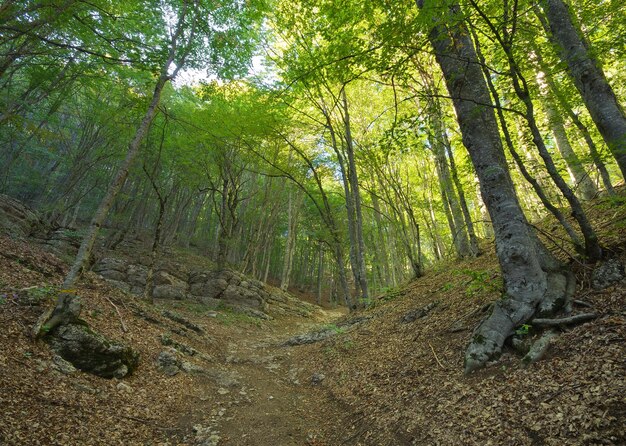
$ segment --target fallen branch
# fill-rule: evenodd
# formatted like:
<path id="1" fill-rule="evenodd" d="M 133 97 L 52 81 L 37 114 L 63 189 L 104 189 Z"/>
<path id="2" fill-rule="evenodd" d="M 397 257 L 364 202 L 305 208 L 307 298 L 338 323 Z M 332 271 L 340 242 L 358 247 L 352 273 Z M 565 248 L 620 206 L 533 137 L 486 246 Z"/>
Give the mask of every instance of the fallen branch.
<path id="1" fill-rule="evenodd" d="M 587 307 L 588 308 L 592 308 L 593 306 L 593 305 L 587 302 L 580 300 L 573 300 L 573 303 L 579 306 Z"/>
<path id="2" fill-rule="evenodd" d="M 557 319 L 545 319 L 537 318 L 532 320 L 531 323 L 533 326 L 540 327 L 552 327 L 562 325 L 573 325 L 582 323 L 596 318 L 599 316 L 595 313 L 584 313 L 569 317 Z"/>
<path id="3" fill-rule="evenodd" d="M 434 356 L 437 362 L 442 369 L 445 369 L 445 367 L 440 361 L 433 347 L 429 341 L 428 344 L 429 345 Z"/>
<path id="4" fill-rule="evenodd" d="M 122 318 L 122 317 L 121 313 L 119 309 L 109 298 L 105 296 L 105 299 L 113 306 L 116 311 L 119 318 L 121 324 L 122 330 L 124 333 L 128 332 L 128 330 Z"/>

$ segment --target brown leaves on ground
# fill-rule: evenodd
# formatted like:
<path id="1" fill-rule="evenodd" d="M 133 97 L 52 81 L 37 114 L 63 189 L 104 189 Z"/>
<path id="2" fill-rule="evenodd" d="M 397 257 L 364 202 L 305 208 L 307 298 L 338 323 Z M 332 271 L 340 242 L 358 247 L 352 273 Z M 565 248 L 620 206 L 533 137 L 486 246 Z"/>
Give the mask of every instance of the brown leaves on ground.
<path id="1" fill-rule="evenodd" d="M 134 307 L 140 303 L 108 285 L 93 275 L 89 275 L 77 291 L 83 298 L 83 317 L 91 327 L 108 337 L 129 344 L 141 354 L 139 369 L 130 377 L 122 381 L 102 379 L 79 371 L 68 377 L 55 369 L 52 359 L 53 354 L 44 342 L 31 340 L 29 330 L 43 310 L 42 306 L 25 306 L 19 299 L 17 289 L 35 287 L 50 300 L 55 286 L 60 285 L 65 267 L 56 257 L 27 243 L 0 237 L 0 361 L 0 444 L 15 445 L 153 445 L 164 444 L 165 438 L 183 437 L 177 424 L 180 408 L 184 407 L 192 378 L 182 373 L 171 379 L 156 371 L 155 360 L 162 348 L 158 336 L 174 324 L 154 313 L 161 326 L 133 316 Z M 128 332 L 123 332 L 119 316 L 112 303 L 117 306 Z"/>
<path id="2" fill-rule="evenodd" d="M 500 293 L 491 290 L 487 281 L 498 269 L 494 260 L 486 256 L 424 277 L 410 284 L 399 297 L 367 312 L 375 317 L 370 323 L 318 345 L 299 347 L 300 360 L 308 362 L 308 371 L 326 373 L 325 387 L 340 401 L 357 414 L 347 416 L 343 423 L 349 430 L 333 434 L 333 444 L 389 446 L 404 445 L 611 445 L 626 444 L 626 290 L 623 283 L 603 291 L 587 291 L 579 295 L 601 315 L 597 320 L 566 330 L 554 341 L 546 358 L 526 369 L 520 368 L 520 358 L 509 351 L 494 365 L 471 376 L 463 376 L 463 355 L 474 328 L 486 314 L 486 305 L 498 298 Z M 442 302 L 425 317 L 410 323 L 402 323 L 402 317 L 410 311 L 424 306 L 436 300 Z M 470 275 L 469 271 L 485 273 Z"/>

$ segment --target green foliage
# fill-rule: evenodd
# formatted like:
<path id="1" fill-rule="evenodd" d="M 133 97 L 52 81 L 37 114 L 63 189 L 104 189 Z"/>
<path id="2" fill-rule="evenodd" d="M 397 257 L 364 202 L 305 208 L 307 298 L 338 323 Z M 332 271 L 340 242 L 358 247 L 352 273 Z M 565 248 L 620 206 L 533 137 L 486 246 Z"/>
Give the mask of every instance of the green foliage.
<path id="1" fill-rule="evenodd" d="M 327 324 L 322 327 L 322 330 L 327 331 L 331 331 L 337 334 L 341 334 L 345 333 L 345 329 L 336 325 L 337 324 Z"/>
<path id="2" fill-rule="evenodd" d="M 527 324 L 522 324 L 522 325 L 518 327 L 515 331 L 516 334 L 520 336 L 524 336 L 529 334 L 532 327 L 531 325 Z"/>
<path id="3" fill-rule="evenodd" d="M 259 328 L 263 327 L 263 323 L 261 319 L 254 317 L 250 316 L 246 314 L 225 306 L 219 307 L 216 319 L 224 325 L 228 326 L 251 325 L 255 326 Z"/>

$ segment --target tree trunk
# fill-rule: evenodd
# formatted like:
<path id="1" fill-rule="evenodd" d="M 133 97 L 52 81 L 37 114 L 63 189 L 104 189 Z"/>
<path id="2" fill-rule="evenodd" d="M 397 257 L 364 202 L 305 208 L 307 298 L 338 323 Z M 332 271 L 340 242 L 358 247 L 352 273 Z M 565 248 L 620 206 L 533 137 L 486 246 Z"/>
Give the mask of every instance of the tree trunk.
<path id="1" fill-rule="evenodd" d="M 541 4 L 547 18 L 550 30 L 549 36 L 567 67 L 570 75 L 599 131 L 617 162 L 622 174 L 622 178 L 626 178 L 626 116 L 604 74 L 599 64 L 583 39 L 580 31 L 574 24 L 568 7 L 563 0 L 541 0 Z"/>
<path id="2" fill-rule="evenodd" d="M 475 257 L 480 255 L 481 251 L 478 243 L 478 239 L 475 232 L 474 225 L 467 203 L 463 187 L 458 175 L 451 145 L 448 143 L 446 146 L 452 179 L 454 183 L 459 196 L 459 200 L 464 218 L 470 242 L 470 254 Z"/>
<path id="3" fill-rule="evenodd" d="M 568 282 L 572 277 L 560 271 L 560 266 L 548 253 L 531 230 L 519 204 L 509 173 L 489 92 L 473 45 L 457 4 L 452 5 L 446 14 L 432 0 L 427 3 L 434 8 L 430 11 L 436 17 L 445 19 L 443 23 L 436 24 L 430 32 L 429 37 L 455 107 L 464 143 L 469 153 L 480 183 L 482 196 L 491 216 L 496 238 L 496 250 L 504 280 L 506 296 L 495 304 L 493 312 L 476 330 L 466 352 L 465 361 L 465 373 L 486 365 L 488 361 L 498 356 L 505 340 L 517 326 L 527 321 L 537 312 L 558 311 L 557 303 L 567 299 Z M 418 0 L 418 5 L 422 6 L 424 1 Z"/>
<path id="4" fill-rule="evenodd" d="M 516 149 L 509 131 L 507 123 L 503 113 L 499 94 L 486 69 L 485 59 L 482 54 L 475 33 L 474 38 L 476 42 L 476 54 L 485 75 L 487 86 L 493 97 L 501 129 L 508 149 L 522 175 L 526 180 L 530 184 L 544 206 L 559 222 L 563 227 L 577 249 L 582 251 L 583 247 L 579 237 L 559 209 L 553 205 L 537 180 L 528 170 Z"/>
<path id="5" fill-rule="evenodd" d="M 293 194 L 290 190 L 288 193 L 288 223 L 287 236 L 285 244 L 285 250 L 283 260 L 283 267 L 280 288 L 281 290 L 286 291 L 288 287 L 293 264 L 294 251 L 296 243 L 297 225 L 297 216 L 298 212 L 296 208 L 298 205 L 294 203 Z"/>
<path id="6" fill-rule="evenodd" d="M 343 115 L 348 163 L 348 169 L 350 186 L 350 190 L 354 207 L 354 225 L 356 248 L 356 263 L 357 273 L 355 279 L 359 282 L 359 286 L 364 306 L 369 300 L 369 294 L 366 274 L 365 253 L 365 247 L 363 235 L 363 224 L 360 188 L 359 186 L 354 153 L 354 145 L 351 132 L 350 119 L 346 92 L 344 86 L 342 93 Z"/>
<path id="7" fill-rule="evenodd" d="M 566 164 L 568 172 L 572 181 L 576 186 L 580 197 L 585 200 L 590 200 L 595 197 L 597 191 L 591 179 L 577 155 L 572 148 L 566 133 L 561 117 L 559 116 L 549 98 L 545 98 L 544 105 L 551 130 L 554 136 L 557 148 Z"/>

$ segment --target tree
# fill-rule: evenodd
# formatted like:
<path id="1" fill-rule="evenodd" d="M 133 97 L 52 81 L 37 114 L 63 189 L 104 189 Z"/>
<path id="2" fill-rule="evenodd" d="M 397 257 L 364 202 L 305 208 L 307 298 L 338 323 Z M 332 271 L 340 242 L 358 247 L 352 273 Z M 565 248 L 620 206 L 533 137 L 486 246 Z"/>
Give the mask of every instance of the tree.
<path id="1" fill-rule="evenodd" d="M 506 162 L 488 88 L 482 74 L 477 56 L 458 3 L 450 3 L 447 8 L 438 8 L 433 1 L 418 0 L 418 5 L 435 23 L 429 31 L 429 39 L 434 49 L 437 61 L 443 73 L 448 90 L 455 107 L 464 142 L 471 158 L 480 182 L 482 196 L 491 217 L 496 239 L 496 250 L 503 276 L 505 288 L 505 297 L 496 303 L 491 314 L 475 331 L 465 357 L 465 371 L 469 372 L 481 367 L 499 354 L 505 340 L 516 327 L 531 318 L 534 314 L 554 313 L 566 302 L 573 290 L 573 276 L 568 272 L 549 254 L 529 227 L 518 201 Z"/>
<path id="2" fill-rule="evenodd" d="M 249 18 L 255 16 L 256 12 L 252 6 L 249 8 L 250 14 L 243 14 L 234 3 L 225 8 L 219 7 L 215 9 L 213 5 L 199 0 L 182 0 L 182 3 L 173 3 L 168 11 L 176 18 L 162 44 L 168 51 L 162 62 L 147 109 L 129 144 L 125 157 L 92 219 L 89 227 L 84 237 L 75 260 L 63 283 L 64 290 L 71 290 L 87 266 L 99 231 L 116 197 L 126 181 L 131 167 L 138 154 L 142 142 L 157 112 L 163 90 L 166 84 L 175 78 L 188 61 L 192 58 L 192 66 L 202 60 L 199 56 L 208 40 L 221 51 L 209 51 L 210 56 L 222 58 L 224 71 L 232 70 L 233 66 L 240 66 L 241 62 L 229 64 L 227 51 L 229 38 L 235 38 L 242 35 L 249 38 L 250 29 L 241 26 L 251 24 Z M 69 301 L 75 297 L 70 292 L 63 292 L 58 295 L 56 306 L 41 317 L 34 329 L 36 336 L 44 334 L 66 320 L 77 316 L 67 310 L 80 311 L 80 305 L 70 305 Z M 205 13 L 211 17 L 210 25 L 202 21 Z M 229 56 L 241 56 L 240 52 L 236 51 Z M 242 48 L 249 48 L 249 43 Z M 233 14 L 241 13 L 241 17 Z M 220 67 L 214 66 L 214 70 Z"/>
<path id="3" fill-rule="evenodd" d="M 566 66 L 593 120 L 615 159 L 622 173 L 622 177 L 626 179 L 626 115 L 592 51 L 582 37 L 581 32 L 574 24 L 569 8 L 563 0 L 543 0 L 539 2 L 546 16 L 549 29 L 549 36 Z"/>

